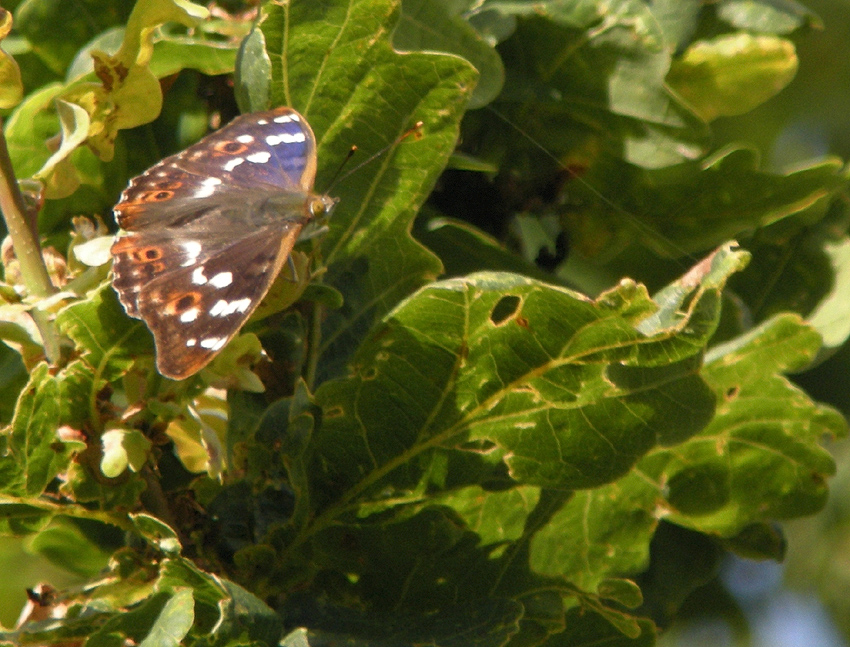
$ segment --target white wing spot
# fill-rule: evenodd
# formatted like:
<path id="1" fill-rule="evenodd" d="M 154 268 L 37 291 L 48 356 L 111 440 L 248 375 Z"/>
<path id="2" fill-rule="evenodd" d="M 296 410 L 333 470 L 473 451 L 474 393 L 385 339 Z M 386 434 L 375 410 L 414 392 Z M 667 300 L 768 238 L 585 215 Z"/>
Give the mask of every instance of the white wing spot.
<path id="1" fill-rule="evenodd" d="M 247 311 L 251 304 L 251 298 L 244 298 L 232 302 L 231 306 L 235 308 L 237 312 L 243 313 Z"/>
<path id="2" fill-rule="evenodd" d="M 216 186 L 220 185 L 222 182 L 219 178 L 213 177 L 207 177 L 201 183 L 201 187 L 195 192 L 193 197 L 198 198 L 208 197 L 214 193 Z"/>
<path id="3" fill-rule="evenodd" d="M 201 285 L 206 284 L 208 280 L 204 274 L 204 266 L 199 266 L 193 271 L 192 276 L 192 282 L 197 285 Z"/>
<path id="4" fill-rule="evenodd" d="M 198 308 L 193 308 L 183 312 L 180 316 L 180 321 L 184 323 L 190 323 L 196 320 L 199 314 Z"/>
<path id="5" fill-rule="evenodd" d="M 225 300 L 218 300 L 212 307 L 208 313 L 212 316 L 224 316 L 224 312 L 225 312 L 229 303 Z"/>
<path id="6" fill-rule="evenodd" d="M 235 168 L 241 164 L 245 162 L 245 159 L 241 157 L 236 157 L 226 162 L 223 167 L 226 171 L 231 172 Z"/>
<path id="7" fill-rule="evenodd" d="M 197 342 L 197 338 L 191 338 L 186 340 L 185 345 L 188 347 L 192 347 L 196 346 Z"/>
<path id="8" fill-rule="evenodd" d="M 291 134 L 285 133 L 278 135 L 271 135 L 266 137 L 266 143 L 273 146 L 283 143 L 297 143 L 304 142 L 306 139 L 305 133 L 301 132 Z"/>
<path id="9" fill-rule="evenodd" d="M 244 134 L 237 137 L 236 141 L 243 144 L 249 144 L 253 142 L 254 141 L 254 137 L 248 134 Z"/>
<path id="10" fill-rule="evenodd" d="M 233 274 L 229 271 L 221 272 L 209 279 L 210 284 L 217 288 L 222 288 L 226 287 L 232 283 L 233 279 Z"/>
<path id="11" fill-rule="evenodd" d="M 206 349 L 214 351 L 218 350 L 223 347 L 227 340 L 226 338 L 222 337 L 209 337 L 211 338 L 202 339 L 200 342 L 200 346 Z"/>
<path id="12" fill-rule="evenodd" d="M 244 313 L 250 307 L 251 303 L 250 298 L 245 298 L 229 302 L 225 300 L 218 300 L 209 311 L 210 316 L 228 316 L 237 312 Z"/>
<path id="13" fill-rule="evenodd" d="M 261 119 L 256 122 L 256 123 L 260 125 L 264 125 L 268 124 L 268 121 L 265 119 Z"/>
<path id="14" fill-rule="evenodd" d="M 202 245 L 196 241 L 188 241 L 181 244 L 188 258 L 181 264 L 181 267 L 187 267 L 193 265 L 196 261 L 202 250 Z"/>
<path id="15" fill-rule="evenodd" d="M 287 123 L 291 121 L 298 121 L 294 114 L 287 114 L 276 117 L 272 120 L 276 123 Z"/>
<path id="16" fill-rule="evenodd" d="M 260 151 L 247 156 L 246 159 L 251 162 L 263 164 L 269 161 L 271 154 L 266 151 Z"/>

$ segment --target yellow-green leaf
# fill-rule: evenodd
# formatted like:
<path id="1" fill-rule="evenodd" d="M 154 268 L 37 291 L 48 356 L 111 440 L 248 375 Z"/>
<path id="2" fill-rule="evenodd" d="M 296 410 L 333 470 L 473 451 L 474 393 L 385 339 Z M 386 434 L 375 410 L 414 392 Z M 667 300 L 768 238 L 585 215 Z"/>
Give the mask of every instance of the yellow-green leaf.
<path id="1" fill-rule="evenodd" d="M 672 64 L 667 81 L 674 90 L 687 101 L 695 112 L 707 122 L 722 116 L 732 116 L 746 113 L 774 96 L 794 78 L 798 65 L 795 47 L 791 41 L 773 36 L 756 36 L 740 33 L 697 42 L 686 51 L 683 57 Z"/>

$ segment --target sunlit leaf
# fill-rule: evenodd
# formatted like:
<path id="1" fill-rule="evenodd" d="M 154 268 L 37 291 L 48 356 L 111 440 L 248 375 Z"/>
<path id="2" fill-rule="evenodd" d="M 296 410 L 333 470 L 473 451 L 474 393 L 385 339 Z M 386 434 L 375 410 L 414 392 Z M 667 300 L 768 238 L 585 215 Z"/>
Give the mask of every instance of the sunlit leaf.
<path id="1" fill-rule="evenodd" d="M 793 44 L 788 40 L 766 36 L 738 35 L 716 37 L 713 41 L 701 41 L 691 46 L 679 60 L 675 61 L 667 78 L 671 85 L 705 121 L 712 121 L 718 117 L 738 115 L 749 111 L 773 96 L 785 87 L 795 76 L 798 64 L 796 53 Z"/>

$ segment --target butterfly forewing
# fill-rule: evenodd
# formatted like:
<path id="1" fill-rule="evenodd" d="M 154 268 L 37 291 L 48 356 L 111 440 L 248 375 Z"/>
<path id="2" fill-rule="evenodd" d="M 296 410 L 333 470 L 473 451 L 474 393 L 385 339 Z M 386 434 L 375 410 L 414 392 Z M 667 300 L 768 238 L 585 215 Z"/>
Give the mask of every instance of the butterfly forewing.
<path id="1" fill-rule="evenodd" d="M 289 107 L 276 110 L 240 116 L 222 128 L 181 152 L 163 160 L 132 180 L 115 209 L 119 226 L 128 230 L 163 224 L 195 208 L 217 204 L 240 190 L 269 193 L 298 192 L 308 193 L 312 190 L 316 169 L 315 138 L 305 119 Z"/>
<path id="2" fill-rule="evenodd" d="M 113 285 L 129 315 L 144 320 L 154 335 L 158 368 L 163 375 L 180 380 L 200 370 L 236 334 L 264 296 L 288 256 L 303 226 L 312 218 L 317 204 L 326 212 L 334 204 L 330 198 L 311 194 L 316 168 L 315 138 L 307 122 L 295 110 L 283 108 L 242 116 L 182 152 L 162 161 L 131 182 L 115 209 L 117 221 L 125 231 L 113 244 Z"/>

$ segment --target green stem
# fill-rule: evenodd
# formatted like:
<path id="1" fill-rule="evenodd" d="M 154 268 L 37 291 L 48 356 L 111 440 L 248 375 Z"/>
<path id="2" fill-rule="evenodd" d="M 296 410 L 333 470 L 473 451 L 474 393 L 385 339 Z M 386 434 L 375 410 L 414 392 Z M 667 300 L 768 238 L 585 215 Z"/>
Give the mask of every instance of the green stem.
<path id="1" fill-rule="evenodd" d="M 126 513 L 115 511 L 91 510 L 78 505 L 56 503 L 48 501 L 42 498 L 30 497 L 18 497 L 6 494 L 0 494 L 0 506 L 19 506 L 35 509 L 56 516 L 63 516 L 72 518 L 93 520 L 112 525 L 126 531 L 134 531 L 133 523 L 128 517 Z"/>
<path id="2" fill-rule="evenodd" d="M 318 363 L 321 353 L 320 347 L 321 343 L 322 323 L 325 308 L 319 302 L 314 302 L 311 313 L 308 336 L 307 357 L 307 364 L 304 379 L 311 394 L 314 389 Z M 322 267 L 321 245 L 315 239 L 312 244 L 312 266 L 317 267 Z M 322 272 L 318 272 L 315 276 L 317 281 L 321 281 Z"/>
<path id="3" fill-rule="evenodd" d="M 30 295 L 37 298 L 46 298 L 56 292 L 46 268 L 35 229 L 28 220 L 26 207 L 17 183 L 2 128 L 2 120 L 0 120 L 0 207 L 10 235 L 15 253 L 20 266 L 25 287 Z M 54 326 L 47 313 L 34 307 L 31 314 L 42 336 L 46 356 L 51 363 L 55 363 L 59 356 L 59 348 L 58 337 Z"/>
<path id="4" fill-rule="evenodd" d="M 308 342 L 308 353 L 307 366 L 305 380 L 310 392 L 313 392 L 320 352 L 322 318 L 323 314 L 323 309 L 322 305 L 314 302 L 312 310 Z"/>

